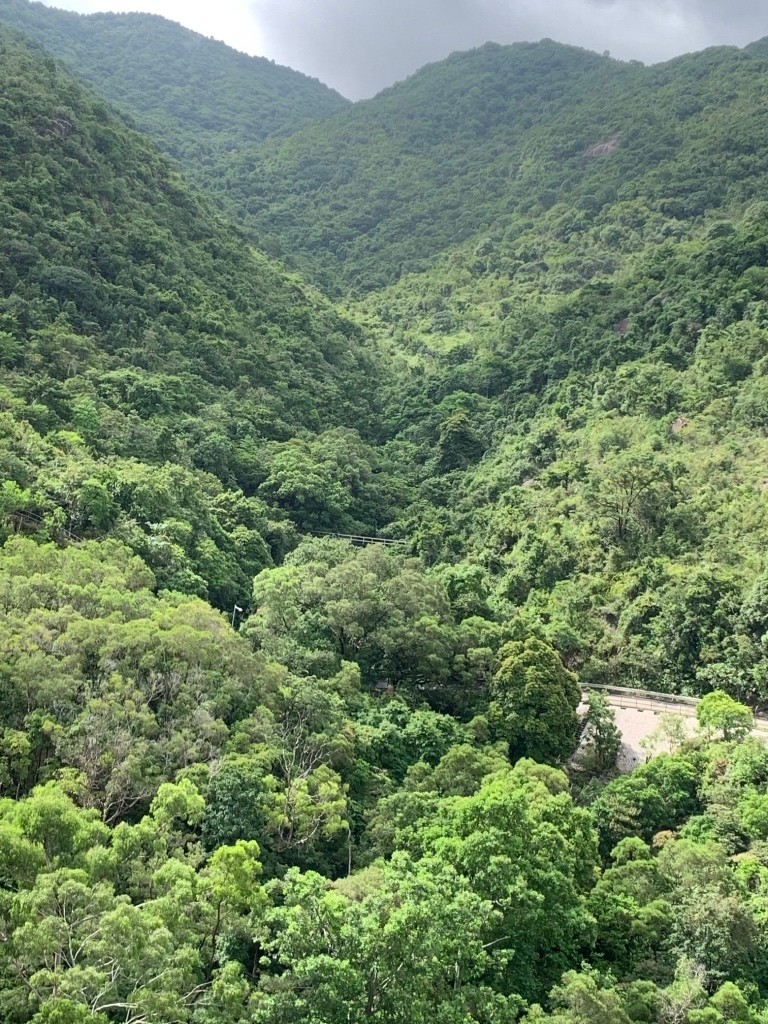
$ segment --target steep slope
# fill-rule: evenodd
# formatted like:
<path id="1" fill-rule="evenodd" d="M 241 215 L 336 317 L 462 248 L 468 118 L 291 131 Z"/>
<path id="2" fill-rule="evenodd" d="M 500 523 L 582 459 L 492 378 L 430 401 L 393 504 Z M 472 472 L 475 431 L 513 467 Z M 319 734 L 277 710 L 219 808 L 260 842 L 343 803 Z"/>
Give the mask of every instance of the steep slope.
<path id="1" fill-rule="evenodd" d="M 316 128 L 311 126 L 284 140 L 270 140 L 252 151 L 235 155 L 226 178 L 206 185 L 222 193 L 268 249 L 284 252 L 328 287 L 365 291 L 390 283 L 404 273 L 428 269 L 435 256 L 468 239 L 524 230 L 530 221 L 560 203 L 567 207 L 573 223 L 614 222 L 614 205 L 641 195 L 653 210 L 689 223 L 718 209 L 738 209 L 766 188 L 765 85 L 768 75 L 768 58 L 757 49 L 718 48 L 646 69 L 547 41 L 506 47 L 491 44 L 423 69 L 410 79 Z"/>
<path id="2" fill-rule="evenodd" d="M 381 344 L 375 359 L 360 329 L 218 222 L 158 153 L 35 46 L 0 31 L 0 1019 L 5 1024 L 293 1024 L 299 1022 L 550 1024 L 765 1021 L 768 992 L 768 745 L 750 734 L 752 712 L 716 690 L 698 706 L 703 735 L 685 742 L 674 722 L 661 720 L 651 747 L 671 750 L 624 777 L 610 778 L 618 741 L 607 704 L 591 694 L 580 768 L 562 772 L 578 740 L 580 685 L 600 678 L 690 690 L 728 689 L 758 704 L 768 702 L 768 203 L 716 221 L 630 193 L 592 219 L 566 203 L 541 203 L 530 218 L 456 247 L 357 306 Z M 767 147 L 756 136 L 754 153 L 699 182 L 742 199 L 759 177 Z M 402 549 L 297 536 L 297 530 L 373 528 L 394 518 Z"/>
<path id="3" fill-rule="evenodd" d="M 434 563 L 461 559 L 472 567 L 465 580 L 473 599 L 525 634 L 532 630 L 552 644 L 583 679 L 699 693 L 718 685 L 761 706 L 768 700 L 764 635 L 766 581 L 768 429 L 766 375 L 768 364 L 768 208 L 757 201 L 738 220 L 717 222 L 695 239 L 687 239 L 678 221 L 656 217 L 638 200 L 626 203 L 615 233 L 645 230 L 645 250 L 625 266 L 608 245 L 600 255 L 602 228 L 587 229 L 564 244 L 557 231 L 531 236 L 516 241 L 529 255 L 509 274 L 504 243 L 454 254 L 428 274 L 413 276 L 369 300 L 370 319 L 388 322 L 379 337 L 400 363 L 400 379 L 388 406 L 391 429 L 413 445 L 412 458 L 420 470 L 422 500 L 397 527 Z"/>
<path id="4" fill-rule="evenodd" d="M 348 105 L 342 97 L 319 82 L 262 58 L 253 58 L 159 16 L 132 13 L 80 15 L 26 0 L 0 0 L 0 21 L 36 40 L 88 82 L 184 165 L 191 177 L 218 162 L 229 152 L 262 139 L 326 117 Z"/>
<path id="5" fill-rule="evenodd" d="M 763 103 L 751 93 L 764 75 L 764 58 L 728 50 L 707 52 L 654 71 L 669 93 L 707 114 L 713 142 L 706 153 L 696 150 L 706 120 L 693 116 L 666 161 L 624 186 L 636 149 L 621 141 L 610 151 L 563 161 L 573 180 L 559 202 L 541 202 L 524 217 L 515 209 L 465 246 L 453 246 L 424 273 L 405 276 L 354 309 L 379 339 L 386 373 L 362 343 L 363 333 L 212 219 L 143 140 L 131 134 L 51 63 L 10 40 L 6 42 L 3 357 L 8 373 L 6 510 L 16 528 L 39 522 L 54 537 L 118 534 L 149 561 L 163 585 L 207 595 L 221 606 L 246 605 L 250 576 L 295 545 L 297 531 L 391 531 L 447 578 L 461 614 L 539 635 L 584 677 L 698 691 L 720 684 L 753 701 L 766 700 L 762 651 L 752 624 L 762 599 L 762 552 L 768 540 L 765 501 L 766 422 L 764 411 L 766 216 L 761 202 L 733 218 L 761 180 L 768 152 L 757 131 L 749 155 L 737 144 Z M 635 77 L 646 73 L 546 43 L 571 66 L 590 60 L 597 73 Z M 588 172 L 618 194 L 602 205 L 570 204 Z M 452 680 L 465 677 L 437 651 L 437 625 L 423 662 Z M 303 629 L 280 640 L 299 664 L 314 664 Z"/>
<path id="6" fill-rule="evenodd" d="M 247 530 L 265 531 L 270 517 L 262 499 L 243 506 L 234 492 L 215 517 L 211 506 L 226 489 L 262 495 L 284 522 L 273 536 L 279 552 L 289 526 L 284 509 L 299 509 L 301 528 L 373 528 L 388 506 L 374 486 L 358 478 L 353 499 L 345 482 L 350 472 L 370 473 L 367 449 L 356 432 L 337 430 L 347 423 L 366 433 L 376 405 L 377 370 L 357 328 L 258 253 L 208 211 L 148 140 L 132 131 L 42 51 L 2 29 L 0 220 L 0 339 L 5 411 L 5 511 L 26 524 L 43 519 L 49 530 L 89 535 L 124 526 L 135 546 L 154 546 L 153 565 L 164 559 L 167 580 L 227 603 L 236 591 L 243 604 L 250 588 L 249 573 L 269 561 L 269 551 Z M 309 479 L 298 466 L 315 434 L 330 431 L 322 470 Z M 238 567 L 231 530 L 245 526 L 243 563 Z M 296 443 L 273 473 L 273 461 L 298 432 L 307 440 Z M 229 550 L 228 560 L 217 565 L 217 548 Z"/>

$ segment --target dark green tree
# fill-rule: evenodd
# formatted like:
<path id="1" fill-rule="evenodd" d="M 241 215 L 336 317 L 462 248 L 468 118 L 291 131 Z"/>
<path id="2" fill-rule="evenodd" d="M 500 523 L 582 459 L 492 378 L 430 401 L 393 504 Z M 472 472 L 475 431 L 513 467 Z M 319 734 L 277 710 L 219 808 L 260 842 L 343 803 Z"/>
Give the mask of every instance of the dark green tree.
<path id="1" fill-rule="evenodd" d="M 513 761 L 523 757 L 556 764 L 568 758 L 575 749 L 578 733 L 577 708 L 581 695 L 576 676 L 565 668 L 557 652 L 541 640 L 532 637 L 526 640 L 509 642 L 499 652 L 500 666 L 489 687 L 488 719 L 494 736 L 508 744 L 510 757 Z"/>

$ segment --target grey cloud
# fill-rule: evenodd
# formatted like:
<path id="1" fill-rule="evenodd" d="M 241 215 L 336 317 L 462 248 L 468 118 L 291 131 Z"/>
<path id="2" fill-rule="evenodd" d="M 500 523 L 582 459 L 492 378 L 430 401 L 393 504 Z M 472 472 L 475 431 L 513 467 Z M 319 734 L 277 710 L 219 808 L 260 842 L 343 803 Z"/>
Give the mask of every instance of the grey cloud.
<path id="1" fill-rule="evenodd" d="M 470 48 L 491 40 L 503 43 L 547 37 L 601 51 L 608 49 L 617 57 L 650 61 L 665 60 L 677 54 L 721 43 L 742 45 L 768 33 L 768 0 L 626 0 L 252 0 L 252 7 L 260 26 L 266 55 L 321 79 L 351 98 L 365 97 L 408 75 L 427 62 L 441 59 L 454 50 Z"/>
<path id="2" fill-rule="evenodd" d="M 699 18 L 712 27 L 723 26 L 731 30 L 750 33 L 750 40 L 762 37 L 768 32 L 768 5 L 760 0 L 701 0 L 693 5 Z M 680 2 L 676 6 L 686 8 L 687 4 Z"/>

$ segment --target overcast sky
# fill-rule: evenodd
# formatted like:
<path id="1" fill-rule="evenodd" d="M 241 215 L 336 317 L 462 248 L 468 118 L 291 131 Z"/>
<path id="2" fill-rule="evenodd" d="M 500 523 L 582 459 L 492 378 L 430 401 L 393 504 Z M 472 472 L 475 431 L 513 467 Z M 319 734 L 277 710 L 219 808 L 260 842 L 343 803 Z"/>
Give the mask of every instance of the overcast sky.
<path id="1" fill-rule="evenodd" d="M 422 64 L 443 58 L 453 51 L 470 48 L 491 40 L 503 43 L 547 37 L 601 51 L 608 49 L 616 57 L 654 62 L 714 44 L 743 44 L 768 35 L 768 0 L 214 0 L 44 0 L 51 5 L 81 12 L 138 10 L 160 14 L 252 54 L 262 55 L 319 78 L 353 100 L 369 96 L 418 69 Z"/>

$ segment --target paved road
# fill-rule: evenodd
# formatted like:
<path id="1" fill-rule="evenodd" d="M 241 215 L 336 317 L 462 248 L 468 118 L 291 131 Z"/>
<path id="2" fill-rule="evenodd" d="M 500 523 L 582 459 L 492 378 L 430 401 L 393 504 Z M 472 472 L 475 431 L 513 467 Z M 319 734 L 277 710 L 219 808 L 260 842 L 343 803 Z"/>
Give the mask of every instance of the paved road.
<path id="1" fill-rule="evenodd" d="M 672 695 L 662 694 L 655 695 L 646 691 L 636 691 L 615 687 L 594 687 L 605 692 L 614 711 L 617 725 L 622 735 L 622 744 L 617 763 L 621 771 L 628 772 L 645 760 L 647 755 L 639 743 L 657 729 L 662 714 L 675 714 L 681 717 L 688 735 L 693 736 L 696 731 L 696 708 L 699 702 L 696 698 L 678 698 Z M 768 738 L 768 719 L 756 719 L 755 732 Z M 579 713 L 586 711 L 586 703 L 582 702 L 579 708 Z"/>

